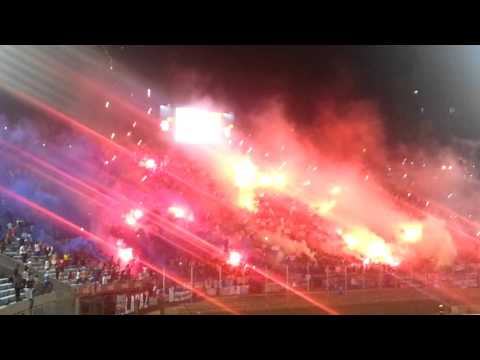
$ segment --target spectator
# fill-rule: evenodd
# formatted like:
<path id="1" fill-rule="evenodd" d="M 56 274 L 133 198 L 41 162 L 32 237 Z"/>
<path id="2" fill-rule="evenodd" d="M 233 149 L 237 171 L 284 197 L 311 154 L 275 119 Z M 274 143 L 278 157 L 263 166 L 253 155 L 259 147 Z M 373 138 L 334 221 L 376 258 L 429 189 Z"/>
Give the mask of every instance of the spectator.
<path id="1" fill-rule="evenodd" d="M 80 284 L 81 280 L 81 272 L 79 268 L 76 272 L 75 282 L 76 284 Z"/>
<path id="2" fill-rule="evenodd" d="M 12 282 L 14 278 L 19 272 L 20 270 L 20 265 L 17 264 L 13 271 Z"/>
<path id="3" fill-rule="evenodd" d="M 57 262 L 55 268 L 56 280 L 59 280 L 60 279 L 61 267 L 60 262 Z"/>
<path id="4" fill-rule="evenodd" d="M 29 302 L 30 314 L 32 314 L 33 310 L 33 293 L 35 285 L 35 281 L 33 277 L 31 276 L 30 275 L 28 279 L 26 282 L 26 288 L 25 292 L 26 294 L 26 298 Z"/>
<path id="5" fill-rule="evenodd" d="M 68 254 L 64 254 L 63 258 L 65 266 L 66 265 L 67 265 L 69 261 L 70 257 Z"/>
<path id="6" fill-rule="evenodd" d="M 26 282 L 27 281 L 28 281 L 30 277 L 30 269 L 28 265 L 25 265 L 23 273 L 23 275 L 22 275 Z"/>
<path id="7" fill-rule="evenodd" d="M 53 266 L 56 270 L 57 268 L 57 261 L 56 256 L 54 253 L 51 257 L 50 264 L 51 262 L 51 266 Z"/>
<path id="8" fill-rule="evenodd" d="M 35 256 L 38 256 L 36 257 L 40 256 L 41 252 L 40 245 L 37 241 L 34 245 L 34 252 Z"/>
<path id="9" fill-rule="evenodd" d="M 27 255 L 27 250 L 25 245 L 21 245 L 19 249 L 19 254 L 22 258 L 22 262 L 25 263 L 27 261 L 28 253 Z"/>
<path id="10" fill-rule="evenodd" d="M 15 292 L 15 296 L 16 302 L 19 302 L 21 298 L 21 291 L 24 287 L 25 285 L 24 280 L 18 271 L 17 270 L 16 275 L 14 275 L 13 281 Z"/>

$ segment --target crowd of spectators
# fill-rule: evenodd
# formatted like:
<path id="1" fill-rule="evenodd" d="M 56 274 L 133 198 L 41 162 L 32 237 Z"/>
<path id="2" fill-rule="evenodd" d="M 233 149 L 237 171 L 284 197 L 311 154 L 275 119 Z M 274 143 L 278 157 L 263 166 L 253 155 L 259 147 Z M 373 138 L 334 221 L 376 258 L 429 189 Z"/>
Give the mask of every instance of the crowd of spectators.
<path id="1" fill-rule="evenodd" d="M 267 192 L 257 193 L 257 212 L 252 212 L 231 206 L 226 195 L 207 170 L 180 152 L 172 150 L 159 163 L 159 169 L 149 181 L 150 189 L 161 188 L 180 195 L 194 210 L 195 222 L 176 217 L 162 209 L 159 215 L 216 246 L 224 256 L 215 256 L 211 259 L 199 258 L 170 247 L 152 247 L 153 251 L 162 252 L 162 265 L 167 271 L 195 284 L 200 283 L 204 289 L 223 285 L 248 283 L 254 276 L 253 266 L 280 274 L 282 278 L 291 281 L 322 289 L 379 286 L 395 286 L 394 278 L 402 272 L 386 266 L 363 266 L 359 259 L 345 255 L 336 255 L 323 251 L 322 243 L 339 237 L 334 226 L 302 203 L 288 196 Z M 64 253 L 54 245 L 49 245 L 34 238 L 32 228 L 22 221 L 15 223 L 10 222 L 5 228 L 0 247 L 2 253 L 14 246 L 26 270 L 14 272 L 11 277 L 16 289 L 34 289 L 35 285 L 45 287 L 46 279 L 35 278 L 31 260 L 42 258 L 43 264 L 36 268 L 44 274 L 54 274 L 55 279 L 75 285 L 94 284 L 106 285 L 113 282 L 156 278 L 157 283 L 161 283 L 159 276 L 136 261 L 124 264 L 110 255 L 96 256 L 78 251 Z M 398 191 L 393 186 L 387 190 L 418 206 L 426 201 L 415 194 Z M 226 266 L 225 260 L 231 250 L 242 252 L 244 262 L 238 267 Z M 154 237 L 161 233 L 161 229 L 150 227 L 145 229 L 146 237 Z M 12 178 L 26 175 L 21 171 L 13 171 Z M 363 278 L 365 274 L 374 274 L 366 277 L 375 279 L 375 285 Z M 423 206 L 427 210 L 435 213 L 435 206 Z M 165 288 L 173 285 L 170 279 L 165 279 Z M 434 271 L 431 269 L 416 269 L 425 273 Z M 193 187 L 190 179 L 196 179 Z M 247 262 L 251 267 L 244 267 Z"/>

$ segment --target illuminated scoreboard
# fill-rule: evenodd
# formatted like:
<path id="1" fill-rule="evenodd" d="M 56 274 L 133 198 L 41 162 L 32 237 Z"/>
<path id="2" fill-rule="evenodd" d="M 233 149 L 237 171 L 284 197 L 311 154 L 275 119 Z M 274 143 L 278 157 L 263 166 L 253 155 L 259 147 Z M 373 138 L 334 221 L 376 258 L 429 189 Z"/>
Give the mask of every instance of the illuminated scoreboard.
<path id="1" fill-rule="evenodd" d="M 179 143 L 204 145 L 207 144 L 217 145 L 222 143 L 231 136 L 231 131 L 233 127 L 233 122 L 234 118 L 232 114 L 208 111 L 191 107 L 178 107 L 173 109 L 169 106 L 160 106 L 161 121 L 160 126 L 163 132 L 172 130 L 175 141 Z"/>

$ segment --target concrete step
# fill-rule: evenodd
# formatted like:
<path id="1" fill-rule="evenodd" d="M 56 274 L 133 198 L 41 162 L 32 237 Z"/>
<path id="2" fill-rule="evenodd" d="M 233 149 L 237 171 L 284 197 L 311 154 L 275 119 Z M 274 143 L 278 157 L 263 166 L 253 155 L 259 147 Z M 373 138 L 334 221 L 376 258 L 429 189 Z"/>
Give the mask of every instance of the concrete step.
<path id="1" fill-rule="evenodd" d="M 11 283 L 7 283 L 9 282 L 1 284 L 0 285 L 0 290 L 9 289 L 7 288 L 13 287 L 13 284 Z"/>
<path id="2" fill-rule="evenodd" d="M 8 283 L 8 278 L 7 277 L 5 278 L 0 278 L 0 284 Z"/>
<path id="3" fill-rule="evenodd" d="M 14 294 L 15 294 L 15 290 L 13 287 L 8 289 L 2 290 L 0 290 L 0 298 Z"/>
<path id="4" fill-rule="evenodd" d="M 15 294 L 6 296 L 0 298 L 0 305 L 7 305 L 13 302 L 15 302 Z M 24 298 L 24 294 L 21 298 L 22 299 Z"/>

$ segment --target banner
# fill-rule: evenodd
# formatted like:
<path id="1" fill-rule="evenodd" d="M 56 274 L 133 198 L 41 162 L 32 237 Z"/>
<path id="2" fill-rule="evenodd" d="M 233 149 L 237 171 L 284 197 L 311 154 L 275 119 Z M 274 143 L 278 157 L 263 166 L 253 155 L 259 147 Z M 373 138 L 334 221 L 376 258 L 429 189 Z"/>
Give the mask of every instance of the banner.
<path id="1" fill-rule="evenodd" d="M 169 298 L 169 302 L 179 302 L 186 301 L 192 299 L 192 293 L 190 290 L 178 289 L 171 288 L 171 292 Z"/>

